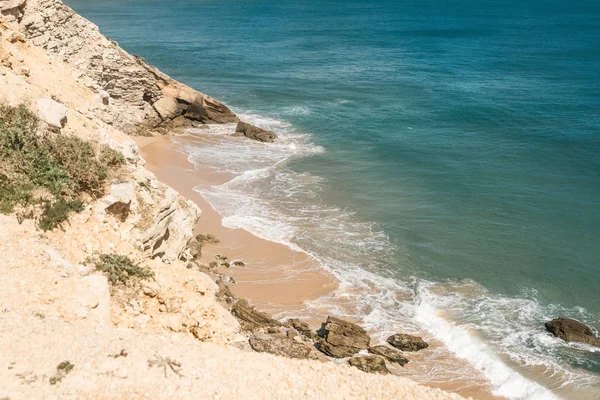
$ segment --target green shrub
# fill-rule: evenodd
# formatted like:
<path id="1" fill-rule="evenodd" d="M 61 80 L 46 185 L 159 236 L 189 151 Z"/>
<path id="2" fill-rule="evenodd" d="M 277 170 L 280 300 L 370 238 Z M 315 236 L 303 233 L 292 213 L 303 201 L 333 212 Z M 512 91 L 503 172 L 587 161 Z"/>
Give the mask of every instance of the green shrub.
<path id="1" fill-rule="evenodd" d="M 106 166 L 115 168 L 125 164 L 126 161 L 124 156 L 118 151 L 113 149 L 107 145 L 102 145 L 100 149 L 99 160 L 101 164 Z"/>
<path id="2" fill-rule="evenodd" d="M 104 184 L 108 176 L 108 166 L 100 162 L 96 157 L 96 152 L 91 143 L 74 136 L 69 136 L 59 135 L 47 141 L 47 145 L 50 150 L 51 155 L 64 170 L 75 187 L 75 192 L 86 192 L 92 195 L 103 195 Z"/>
<path id="3" fill-rule="evenodd" d="M 77 199 L 83 192 L 95 197 L 103 195 L 106 182 L 112 169 L 117 168 L 125 163 L 125 158 L 117 151 L 105 145 L 98 148 L 92 143 L 73 136 L 62 135 L 42 136 L 37 134 L 38 118 L 24 106 L 12 107 L 0 104 L 0 213 L 8 214 L 13 212 L 16 205 L 21 204 L 25 205 L 44 202 L 43 212 L 38 225 L 42 230 L 50 230 L 62 225 L 68 218 L 69 213 L 83 211 L 83 204 Z M 34 199 L 33 193 L 39 189 L 43 193 L 51 195 L 53 200 Z"/>
<path id="4" fill-rule="evenodd" d="M 59 198 L 59 199 L 53 202 L 46 200 L 44 202 L 44 208 L 39 220 L 38 223 L 39 228 L 45 231 L 52 230 L 63 225 L 63 223 L 67 221 L 71 212 L 81 212 L 84 208 L 83 202 L 76 200 L 68 200 L 62 197 Z"/>
<path id="5" fill-rule="evenodd" d="M 75 366 L 74 364 L 73 364 L 69 361 L 63 361 L 65 362 L 61 362 L 56 368 L 56 372 L 57 371 L 55 375 L 49 378 L 49 382 L 51 385 L 55 385 L 62 381 L 62 380 L 68 373 L 72 371 Z"/>
<path id="6" fill-rule="evenodd" d="M 154 272 L 146 268 L 141 267 L 126 256 L 115 254 L 101 254 L 89 261 L 93 263 L 96 270 L 107 274 L 109 282 L 114 285 L 117 284 L 125 284 L 132 278 L 147 279 L 154 276 Z"/>
<path id="7" fill-rule="evenodd" d="M 23 183 L 12 182 L 4 175 L 0 175 L 0 213 L 5 214 L 9 214 L 13 212 L 16 205 L 21 204 L 29 204 L 32 198 L 31 191 L 31 186 Z"/>

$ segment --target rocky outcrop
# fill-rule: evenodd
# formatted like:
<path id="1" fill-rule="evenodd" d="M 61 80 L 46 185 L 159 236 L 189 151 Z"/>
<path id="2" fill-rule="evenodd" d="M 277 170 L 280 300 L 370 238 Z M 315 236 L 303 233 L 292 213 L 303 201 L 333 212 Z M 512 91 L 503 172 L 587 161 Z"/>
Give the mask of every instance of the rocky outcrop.
<path id="1" fill-rule="evenodd" d="M 596 346 L 600 346 L 600 340 L 594 336 L 592 330 L 587 326 L 576 320 L 567 318 L 558 318 L 545 323 L 546 330 L 562 340 L 569 342 L 577 342 Z"/>
<path id="2" fill-rule="evenodd" d="M 260 352 L 264 352 L 289 358 L 304 359 L 309 359 L 310 349 L 303 343 L 287 337 L 262 337 L 254 336 L 249 339 L 249 344 L 254 351 Z"/>
<path id="3" fill-rule="evenodd" d="M 322 327 L 318 333 L 320 337 L 316 344 L 317 348 L 331 357 L 340 358 L 351 356 L 362 350 L 366 350 L 369 346 L 370 338 L 366 331 L 358 325 L 342 320 L 338 318 L 329 316 L 326 323 Z"/>
<path id="4" fill-rule="evenodd" d="M 351 358 L 348 362 L 351 366 L 355 367 L 365 372 L 371 373 L 386 374 L 390 374 L 390 372 L 387 368 L 384 359 L 378 356 L 368 355 L 359 355 Z"/>
<path id="5" fill-rule="evenodd" d="M 237 126 L 235 136 L 244 136 L 251 139 L 263 142 L 266 142 L 270 143 L 274 142 L 277 137 L 277 135 L 271 131 L 260 128 L 244 122 L 240 121 Z"/>
<path id="6" fill-rule="evenodd" d="M 232 308 L 231 312 L 240 322 L 243 328 L 250 331 L 256 330 L 260 328 L 273 327 L 277 327 L 281 325 L 281 323 L 271 318 L 268 314 L 259 311 L 252 307 L 245 299 L 240 299 L 235 302 Z"/>
<path id="7" fill-rule="evenodd" d="M 417 351 L 428 347 L 429 345 L 420 337 L 407 334 L 398 333 L 391 336 L 386 340 L 389 344 L 398 349 L 405 351 Z"/>
<path id="8" fill-rule="evenodd" d="M 77 14 L 59 0 L 11 0 L 0 4 L 0 8 L 3 14 L 10 12 L 19 21 L 22 30 L 30 41 L 76 69 L 77 73 L 76 77 L 83 85 L 96 91 L 104 106 L 99 108 L 104 121 L 128 133 L 133 133 L 145 129 L 154 129 L 180 115 L 205 123 L 216 123 L 237 122 L 238 118 L 222 103 L 208 96 L 179 83 L 151 66 L 144 59 L 129 54 L 120 48 L 117 43 L 103 36 L 95 25 Z"/>
<path id="9" fill-rule="evenodd" d="M 23 14 L 23 10 L 25 6 L 25 0 L 0 0 L 0 14 L 9 22 L 18 21 L 22 18 Z"/>
<path id="10" fill-rule="evenodd" d="M 388 360 L 388 361 L 396 363 L 403 366 L 410 361 L 404 357 L 402 352 L 383 345 L 377 345 L 379 346 L 369 347 L 368 352 L 372 354 L 381 356 Z"/>
<path id="11" fill-rule="evenodd" d="M 142 250 L 153 257 L 160 257 L 165 261 L 170 261 L 180 258 L 186 259 L 191 257 L 185 254 L 189 242 L 193 236 L 193 230 L 200 215 L 200 210 L 193 202 L 184 199 L 173 189 L 167 187 L 159 204 L 146 212 L 145 220 L 139 223 L 133 233 L 133 240 L 138 242 Z"/>

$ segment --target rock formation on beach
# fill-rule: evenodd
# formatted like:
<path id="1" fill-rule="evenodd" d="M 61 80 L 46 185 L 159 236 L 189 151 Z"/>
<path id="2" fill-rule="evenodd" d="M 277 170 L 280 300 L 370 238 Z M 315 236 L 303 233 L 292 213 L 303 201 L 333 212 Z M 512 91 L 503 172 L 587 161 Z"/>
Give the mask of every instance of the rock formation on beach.
<path id="1" fill-rule="evenodd" d="M 370 348 L 370 336 L 360 326 L 330 316 L 320 336 L 301 320 L 282 322 L 253 308 L 246 300 L 236 299 L 221 278 L 214 280 L 209 267 L 203 272 L 195 262 L 203 244 L 217 239 L 193 235 L 202 210 L 148 171 L 130 134 L 166 133 L 170 128 L 205 123 L 239 123 L 238 117 L 224 104 L 168 77 L 136 56 L 130 55 L 100 33 L 97 27 L 57 0 L 0 0 L 0 140 L 4 152 L 14 152 L 12 162 L 0 158 L 0 250 L 4 261 L 0 267 L 0 292 L 3 296 L 0 319 L 0 398 L 13 400 L 31 398 L 216 398 L 239 399 L 270 398 L 331 398 L 332 386 L 338 398 L 425 399 L 460 399 L 455 395 L 418 385 L 406 379 L 379 375 L 388 371 L 384 359 L 402 365 L 403 358 L 391 348 L 371 347 L 371 355 L 355 355 Z M 314 362 L 313 358 L 326 358 L 313 344 L 320 339 L 329 354 L 352 356 L 348 364 Z M 273 141 L 275 135 L 249 126 L 243 135 L 262 141 Z M 38 156 L 28 171 L 25 158 L 19 159 L 25 146 Z M 3 140 L 12 135 L 30 138 L 33 143 Z M 19 178 L 32 178 L 26 186 Z M 52 167 L 39 172 L 40 164 Z"/>

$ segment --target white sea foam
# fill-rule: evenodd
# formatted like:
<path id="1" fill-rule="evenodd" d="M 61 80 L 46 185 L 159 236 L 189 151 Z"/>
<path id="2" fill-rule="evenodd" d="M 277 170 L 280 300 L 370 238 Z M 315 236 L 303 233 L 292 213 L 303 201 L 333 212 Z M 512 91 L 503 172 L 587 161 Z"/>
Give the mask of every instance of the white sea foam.
<path id="1" fill-rule="evenodd" d="M 576 359 L 585 350 L 579 345 L 567 345 L 548 336 L 538 322 L 551 315 L 556 315 L 557 310 L 544 310 L 531 298 L 512 299 L 491 295 L 475 283 L 433 283 L 411 278 L 411 271 L 398 271 L 396 252 L 386 235 L 377 225 L 360 219 L 353 212 L 332 205 L 323 200 L 327 182 L 318 176 L 292 171 L 287 165 L 290 160 L 321 153 L 323 149 L 309 142 L 309 136 L 297 132 L 286 122 L 252 113 L 240 114 L 242 119 L 261 127 L 275 131 L 281 137 L 276 143 L 266 144 L 230 138 L 234 125 L 191 132 L 195 135 L 209 136 L 210 141 L 200 146 L 188 145 L 183 149 L 198 166 L 208 165 L 234 174 L 234 178 L 223 185 L 195 188 L 223 217 L 223 225 L 232 228 L 242 228 L 262 238 L 283 244 L 312 256 L 326 269 L 339 279 L 340 285 L 333 295 L 307 302 L 307 308 L 323 314 L 329 313 L 361 319 L 365 328 L 376 331 L 375 340 L 384 340 L 387 335 L 399 330 L 410 333 L 425 331 L 445 344 L 448 349 L 477 369 L 490 381 L 496 394 L 512 399 L 553 399 L 554 395 L 539 384 L 523 376 L 515 368 L 546 369 L 543 378 L 555 386 L 593 386 L 599 383 L 597 376 L 568 369 L 554 359 L 561 346 L 570 346 Z M 447 368 L 459 380 L 463 371 Z M 579 319 L 587 319 L 584 309 Z M 559 310 L 571 315 L 574 310 Z"/>
<path id="2" fill-rule="evenodd" d="M 426 285 L 422 285 L 418 290 L 417 299 L 418 305 L 416 309 L 415 318 L 435 337 L 446 345 L 448 349 L 457 356 L 466 360 L 483 374 L 490 382 L 494 388 L 494 394 L 512 399 L 543 400 L 548 400 L 556 398 L 551 392 L 537 383 L 525 378 L 502 362 L 485 343 L 464 329 L 438 316 L 438 310 L 432 305 L 433 295 L 426 289 Z"/>

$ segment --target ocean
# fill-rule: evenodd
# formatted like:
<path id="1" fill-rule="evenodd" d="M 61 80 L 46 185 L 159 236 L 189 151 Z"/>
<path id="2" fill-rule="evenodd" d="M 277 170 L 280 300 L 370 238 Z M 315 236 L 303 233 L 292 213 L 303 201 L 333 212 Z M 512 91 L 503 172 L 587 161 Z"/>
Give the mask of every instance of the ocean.
<path id="1" fill-rule="evenodd" d="M 246 145 L 226 139 L 227 127 L 210 130 L 221 138 L 206 146 L 182 148 L 194 163 L 235 173 L 235 179 L 220 186 L 195 188 L 224 216 L 224 225 L 241 228 L 311 255 L 343 282 L 332 297 L 344 299 L 353 306 L 331 311 L 332 299 L 317 299 L 306 308 L 340 313 L 361 319 L 366 327 L 383 332 L 402 330 L 426 332 L 482 373 L 497 394 L 512 399 L 600 399 L 600 348 L 564 343 L 544 332 L 544 321 L 567 315 L 600 330 L 600 4 L 596 1 L 426 1 L 359 0 L 289 1 L 244 0 L 118 1 L 66 0 L 69 5 L 99 26 L 101 32 L 173 77 L 228 104 L 242 118 L 278 133 L 281 139 L 273 145 Z"/>

